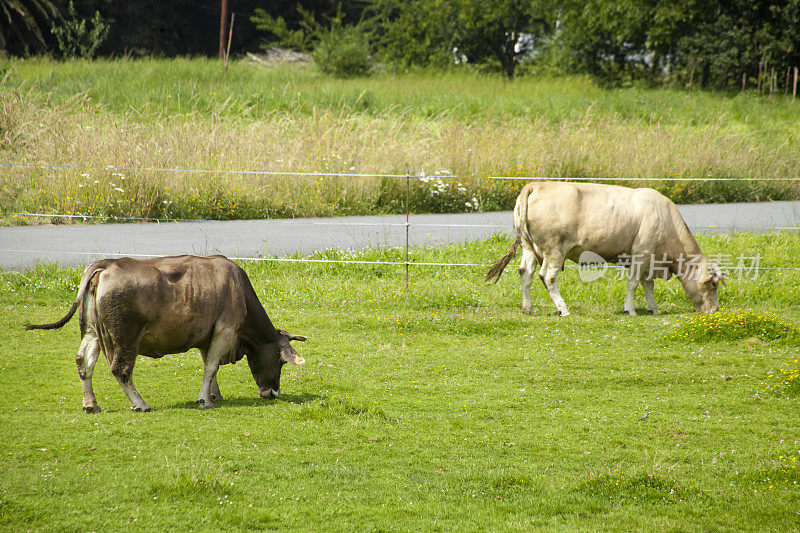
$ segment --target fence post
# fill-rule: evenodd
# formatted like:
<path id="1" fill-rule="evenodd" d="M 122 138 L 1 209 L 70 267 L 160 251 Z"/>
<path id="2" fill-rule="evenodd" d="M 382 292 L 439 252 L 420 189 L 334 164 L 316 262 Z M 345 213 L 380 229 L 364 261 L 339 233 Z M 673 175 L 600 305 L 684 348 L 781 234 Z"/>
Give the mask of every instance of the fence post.
<path id="1" fill-rule="evenodd" d="M 786 76 L 785 91 L 785 95 L 783 96 L 788 96 L 788 90 L 790 78 L 790 67 L 787 67 Z"/>
<path id="2" fill-rule="evenodd" d="M 777 79 L 776 75 L 774 71 L 774 67 L 772 67 L 770 73 L 770 95 L 772 95 L 777 89 Z"/>
<path id="3" fill-rule="evenodd" d="M 225 74 L 227 74 L 230 49 L 232 36 L 233 27 L 235 19 L 235 13 L 232 13 L 231 18 L 229 29 L 229 33 L 228 37 L 227 46 L 224 59 L 224 70 Z"/>
<path id="4" fill-rule="evenodd" d="M 410 175 L 406 174 L 406 211 L 405 234 L 406 239 L 405 252 L 405 289 L 406 295 L 408 295 L 409 283 L 409 230 L 410 222 L 409 224 L 410 201 Z"/>
<path id="5" fill-rule="evenodd" d="M 792 99 L 793 100 L 795 99 L 797 87 L 798 77 L 798 67 L 794 67 L 794 75 Z"/>

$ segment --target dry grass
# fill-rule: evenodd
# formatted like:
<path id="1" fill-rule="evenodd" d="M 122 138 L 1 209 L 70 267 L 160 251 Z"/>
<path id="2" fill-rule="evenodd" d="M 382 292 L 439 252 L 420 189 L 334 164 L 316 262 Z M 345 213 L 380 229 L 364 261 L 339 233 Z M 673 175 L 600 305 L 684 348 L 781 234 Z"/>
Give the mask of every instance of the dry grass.
<path id="1" fill-rule="evenodd" d="M 552 117 L 506 116 L 465 120 L 442 114 L 428 117 L 395 107 L 366 112 L 332 106 L 305 113 L 274 110 L 259 118 L 237 120 L 228 113 L 229 103 L 218 104 L 209 112 L 142 117 L 137 111 L 112 112 L 83 93 L 63 102 L 37 92 L 0 86 L 0 162 L 106 167 L 205 169 L 232 171 L 276 171 L 485 176 L 543 176 L 613 178 L 708 177 L 727 178 L 731 181 L 696 184 L 660 182 L 651 183 L 678 202 L 725 201 L 799 198 L 798 182 L 745 182 L 735 178 L 800 178 L 800 154 L 789 140 L 779 145 L 765 141 L 759 133 L 744 131 L 721 119 L 710 124 L 625 118 L 620 113 L 588 109 L 553 122 Z M 212 174 L 1 167 L 0 172 L 0 211 L 147 217 L 212 218 L 243 218 L 396 212 L 404 207 L 403 180 L 384 178 L 315 178 L 216 173 Z M 445 181 L 443 194 L 430 184 L 415 179 L 411 209 L 430 211 L 475 210 L 474 197 L 485 210 L 510 208 L 521 183 L 465 179 L 461 189 L 454 180 Z"/>

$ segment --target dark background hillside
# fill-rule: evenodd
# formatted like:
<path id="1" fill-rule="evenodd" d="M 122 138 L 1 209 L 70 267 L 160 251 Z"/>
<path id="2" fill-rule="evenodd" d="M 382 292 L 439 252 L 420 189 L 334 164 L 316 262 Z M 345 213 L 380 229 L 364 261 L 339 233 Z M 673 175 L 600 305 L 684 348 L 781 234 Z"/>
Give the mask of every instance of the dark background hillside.
<path id="1" fill-rule="evenodd" d="M 50 29 L 89 20 L 98 12 L 110 30 L 88 57 L 218 55 L 220 44 L 220 15 L 223 2 L 236 17 L 230 51 L 236 56 L 270 42 L 308 52 L 323 44 L 327 57 L 341 57 L 362 49 L 362 60 L 403 67 L 411 65 L 447 69 L 458 65 L 503 73 L 509 78 L 521 73 L 587 73 L 614 85 L 640 80 L 652 83 L 786 93 L 793 89 L 793 70 L 800 66 L 800 0 L 341 0 L 137 0 L 81 0 L 75 3 L 76 13 L 68 17 L 68 0 L 0 0 L 0 55 L 25 56 L 45 53 L 57 57 L 67 56 Z M 252 19 L 254 14 L 269 22 L 258 28 Z M 369 64 L 360 70 L 369 73 Z"/>
<path id="2" fill-rule="evenodd" d="M 109 22 L 110 33 L 98 51 L 99 56 L 131 56 L 160 55 L 168 56 L 201 55 L 214 56 L 218 53 L 221 1 L 217 0 L 80 0 L 72 2 L 80 18 L 90 20 L 96 11 Z M 364 2 L 321 0 L 286 0 L 280 1 L 252 0 L 228 0 L 229 12 L 237 13 L 231 47 L 232 54 L 258 50 L 259 44 L 265 37 L 250 20 L 256 9 L 261 8 L 276 17 L 283 17 L 291 27 L 299 21 L 297 5 L 321 17 L 335 13 L 340 3 L 347 16 L 357 19 L 364 7 Z M 27 44 L 14 32 L 10 30 L 5 48 L 8 54 L 17 55 L 43 51 L 57 51 L 56 41 L 49 31 L 53 21 L 46 19 L 37 8 L 37 0 L 29 1 L 31 10 L 41 29 L 46 45 Z M 51 0 L 63 18 L 67 12 L 68 0 Z M 0 28 L 9 23 L 0 13 Z"/>

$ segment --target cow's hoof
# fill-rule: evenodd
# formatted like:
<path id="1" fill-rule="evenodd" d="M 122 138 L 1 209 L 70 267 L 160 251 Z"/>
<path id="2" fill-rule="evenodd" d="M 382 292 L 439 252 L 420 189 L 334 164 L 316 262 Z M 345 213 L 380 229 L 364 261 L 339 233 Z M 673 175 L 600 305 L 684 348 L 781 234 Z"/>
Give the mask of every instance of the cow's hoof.
<path id="1" fill-rule="evenodd" d="M 133 412 L 152 412 L 154 408 L 146 404 L 145 405 L 132 407 Z"/>
<path id="2" fill-rule="evenodd" d="M 216 400 L 220 400 L 220 401 L 224 400 L 224 399 L 221 394 L 217 395 L 218 394 L 211 394 L 210 396 L 212 401 Z"/>
<path id="3" fill-rule="evenodd" d="M 91 405 L 89 406 L 83 406 L 83 409 L 86 414 L 100 413 L 101 409 L 99 405 Z"/>
<path id="4" fill-rule="evenodd" d="M 556 314 L 562 317 L 569 316 L 570 314 L 571 313 L 567 310 L 560 310 L 556 311 Z"/>
<path id="5" fill-rule="evenodd" d="M 649 314 L 653 315 L 657 315 L 660 314 L 659 310 L 648 310 Z"/>
<path id="6" fill-rule="evenodd" d="M 526 315 L 533 316 L 535 315 L 535 311 L 532 307 L 530 308 L 524 308 L 522 309 L 522 313 Z"/>
<path id="7" fill-rule="evenodd" d="M 202 409 L 211 409 L 215 408 L 215 405 L 210 401 L 206 402 L 206 401 L 202 399 L 198 399 L 197 402 L 199 408 Z"/>

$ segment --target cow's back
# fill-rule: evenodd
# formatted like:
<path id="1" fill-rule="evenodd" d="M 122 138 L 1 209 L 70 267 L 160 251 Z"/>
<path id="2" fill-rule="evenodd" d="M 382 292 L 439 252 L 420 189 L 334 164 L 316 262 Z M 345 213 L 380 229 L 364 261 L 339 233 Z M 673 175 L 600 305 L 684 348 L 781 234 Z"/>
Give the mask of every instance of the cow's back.
<path id="1" fill-rule="evenodd" d="M 169 353 L 180 353 L 193 347 L 206 348 L 216 325 L 223 319 L 233 327 L 244 319 L 245 310 L 240 283 L 239 266 L 223 257 L 176 256 L 143 260 L 123 258 L 114 261 L 99 277 L 96 290 L 97 316 L 107 330 L 139 333 L 139 350 L 143 355 L 160 356 Z"/>
<path id="2" fill-rule="evenodd" d="M 574 250 L 570 257 L 579 254 L 581 250 L 590 250 L 608 259 L 612 259 L 622 254 L 629 254 L 634 243 L 646 236 L 653 248 L 658 249 L 674 234 L 673 205 L 671 201 L 653 189 L 645 188 L 634 189 L 617 186 L 581 183 L 543 182 L 526 185 L 531 188 L 528 200 L 528 218 L 531 236 L 539 247 L 555 246 Z"/>

